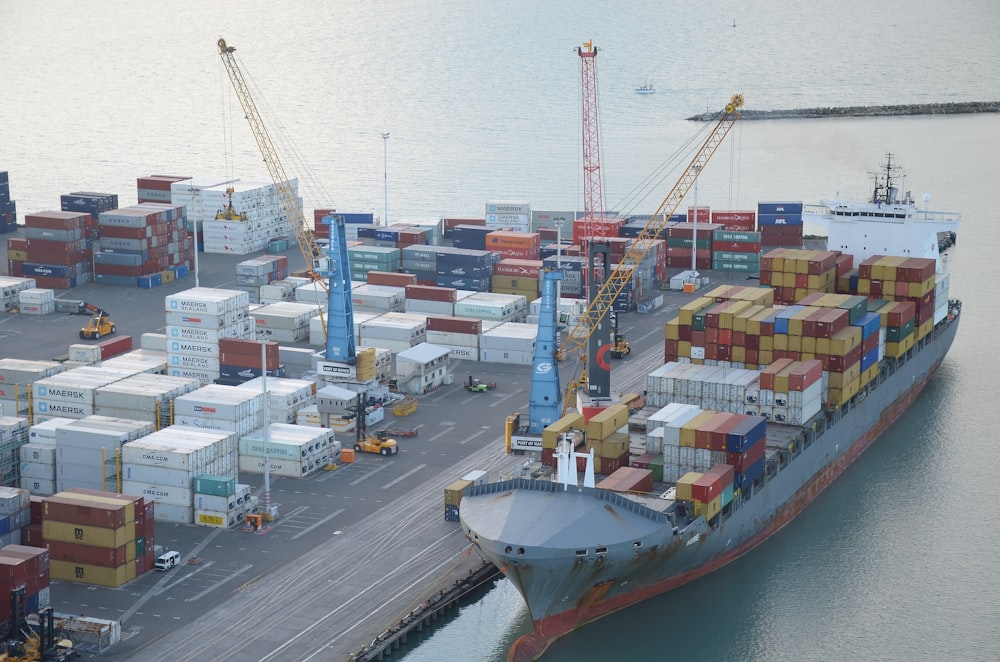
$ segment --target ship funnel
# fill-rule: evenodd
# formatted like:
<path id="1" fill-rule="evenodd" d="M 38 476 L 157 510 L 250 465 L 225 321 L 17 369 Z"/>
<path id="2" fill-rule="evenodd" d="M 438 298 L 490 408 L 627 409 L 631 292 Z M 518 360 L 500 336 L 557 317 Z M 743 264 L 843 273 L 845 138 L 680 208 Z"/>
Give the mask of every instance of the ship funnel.
<path id="1" fill-rule="evenodd" d="M 584 487 L 595 487 L 594 466 L 594 453 L 592 448 L 586 453 L 578 453 L 573 450 L 573 444 L 565 434 L 558 442 L 556 451 L 557 467 L 557 482 L 563 485 L 566 491 L 570 485 L 579 487 L 577 467 L 577 458 L 586 459 L 586 467 L 584 473 Z"/>
<path id="2" fill-rule="evenodd" d="M 899 191 L 898 187 L 894 186 L 889 186 L 887 193 L 887 204 L 895 204 Z"/>

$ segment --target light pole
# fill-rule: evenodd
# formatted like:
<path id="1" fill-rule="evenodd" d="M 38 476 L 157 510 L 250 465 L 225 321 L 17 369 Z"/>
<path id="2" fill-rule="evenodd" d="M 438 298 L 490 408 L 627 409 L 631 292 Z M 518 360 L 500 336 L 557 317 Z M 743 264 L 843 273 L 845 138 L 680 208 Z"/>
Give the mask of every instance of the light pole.
<path id="1" fill-rule="evenodd" d="M 387 178 L 387 142 L 390 136 L 390 132 L 381 132 L 381 137 L 383 140 L 384 147 L 383 154 L 384 176 L 384 217 L 383 221 L 384 225 L 388 225 Z"/>

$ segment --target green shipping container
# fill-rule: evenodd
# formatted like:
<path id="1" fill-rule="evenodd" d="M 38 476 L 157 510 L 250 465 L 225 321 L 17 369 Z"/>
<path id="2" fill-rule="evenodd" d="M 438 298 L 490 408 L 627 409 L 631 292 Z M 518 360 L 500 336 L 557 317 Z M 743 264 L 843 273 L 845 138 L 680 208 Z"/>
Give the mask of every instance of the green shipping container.
<path id="1" fill-rule="evenodd" d="M 195 477 L 194 482 L 194 492 L 199 494 L 226 497 L 236 494 L 236 483 L 235 478 L 221 476 L 207 475 L 200 475 Z"/>
<path id="2" fill-rule="evenodd" d="M 692 239 L 684 237 L 668 237 L 666 241 L 668 247 L 683 248 L 692 248 Z M 712 239 L 709 233 L 705 232 L 703 238 L 702 233 L 698 233 L 697 244 L 696 242 L 697 248 L 707 249 L 711 249 L 712 245 Z"/>
<path id="3" fill-rule="evenodd" d="M 145 554 L 145 537 L 137 537 L 135 543 L 135 556 L 139 557 Z"/>
<path id="4" fill-rule="evenodd" d="M 712 237 L 716 241 L 758 243 L 762 242 L 762 236 L 760 232 L 752 231 L 720 230 L 715 230 Z"/>
<path id="5" fill-rule="evenodd" d="M 837 308 L 843 309 L 847 309 L 849 313 L 849 323 L 853 324 L 855 322 L 868 311 L 868 301 L 867 297 L 856 295 L 851 297 Z"/>
<path id="6" fill-rule="evenodd" d="M 892 326 L 886 327 L 886 340 L 889 342 L 900 342 L 908 336 L 913 333 L 915 326 L 915 321 L 911 319 L 902 326 L 900 327 L 894 327 Z"/>
<path id="7" fill-rule="evenodd" d="M 287 251 L 289 245 L 286 239 L 280 240 L 274 240 L 268 243 L 268 252 L 273 253 L 281 253 Z"/>
<path id="8" fill-rule="evenodd" d="M 759 264 L 744 262 L 736 262 L 717 260 L 713 260 L 712 266 L 713 270 L 756 273 L 754 272 L 760 271 Z"/>
<path id="9" fill-rule="evenodd" d="M 754 252 L 717 251 L 713 253 L 713 260 L 718 260 L 730 262 L 746 262 L 753 263 L 759 266 L 760 260 L 760 253 Z"/>

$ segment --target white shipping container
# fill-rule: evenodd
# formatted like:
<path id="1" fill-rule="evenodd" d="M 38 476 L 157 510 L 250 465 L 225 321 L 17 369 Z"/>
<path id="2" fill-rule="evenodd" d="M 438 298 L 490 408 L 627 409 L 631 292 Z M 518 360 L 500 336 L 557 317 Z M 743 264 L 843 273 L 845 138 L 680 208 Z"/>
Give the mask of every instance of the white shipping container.
<path id="1" fill-rule="evenodd" d="M 257 414 L 261 411 L 263 397 L 260 392 L 220 385 L 211 384 L 177 397 L 174 402 L 175 414 L 234 421 L 240 418 Z"/>
<path id="2" fill-rule="evenodd" d="M 158 351 L 166 352 L 166 342 L 167 338 L 165 334 L 157 333 L 143 333 L 140 337 L 140 348 Z"/>
<path id="3" fill-rule="evenodd" d="M 166 295 L 165 300 L 165 311 L 170 312 L 188 312 L 200 314 L 220 315 L 235 310 L 245 310 L 249 304 L 249 299 L 246 293 L 237 290 L 197 287 L 174 294 Z"/>
<path id="4" fill-rule="evenodd" d="M 422 299 L 405 299 L 404 306 L 404 312 L 412 314 L 422 314 L 438 316 L 454 316 L 454 302 L 446 301 L 437 301 Z"/>
<path id="5" fill-rule="evenodd" d="M 304 477 L 321 469 L 321 465 L 310 466 L 310 462 L 302 462 L 272 458 L 268 460 L 269 472 L 270 476 L 280 476 L 294 478 Z M 241 455 L 239 459 L 239 468 L 240 472 L 263 473 L 264 461 L 262 457 Z"/>
<path id="6" fill-rule="evenodd" d="M 21 462 L 46 464 L 52 466 L 55 462 L 55 445 L 39 441 L 25 443 L 18 448 L 19 456 Z M 59 419 L 67 422 L 71 419 Z M 54 443 L 54 433 L 52 440 Z"/>
<path id="7" fill-rule="evenodd" d="M 538 331 L 537 327 L 527 324 L 511 322 L 507 322 L 481 334 L 479 345 L 480 349 L 505 350 L 512 350 L 522 352 L 533 352 Z"/>
<path id="8" fill-rule="evenodd" d="M 51 479 L 33 478 L 22 476 L 20 480 L 20 485 L 22 489 L 29 490 L 31 494 L 39 496 L 52 496 L 56 491 L 55 479 Z"/>
<path id="9" fill-rule="evenodd" d="M 209 383 L 219 378 L 220 374 L 219 370 L 202 370 L 178 366 L 169 366 L 166 373 L 171 376 L 197 379 L 203 383 Z"/>
<path id="10" fill-rule="evenodd" d="M 96 345 L 78 344 L 70 344 L 68 354 L 69 360 L 79 362 L 92 364 L 100 362 L 101 358 L 101 347 Z"/>
<path id="11" fill-rule="evenodd" d="M 94 414 L 94 409 L 92 404 L 82 403 L 73 403 L 65 401 L 50 401 L 37 398 L 34 401 L 34 407 L 39 416 L 47 417 L 48 416 L 56 417 L 75 418 L 77 419 Z"/>
<path id="12" fill-rule="evenodd" d="M 155 465 L 135 464 L 125 462 L 122 466 L 122 477 L 124 482 L 149 484 L 165 488 L 183 489 L 191 492 L 194 477 L 203 473 L 197 465 L 191 470 L 170 469 Z"/>
<path id="13" fill-rule="evenodd" d="M 157 509 L 160 505 L 189 506 L 193 504 L 193 493 L 190 488 L 181 487 L 159 483 L 149 483 L 133 480 L 123 480 L 121 490 L 123 494 L 134 496 L 141 496 L 146 500 L 155 501 Z"/>
<path id="14" fill-rule="evenodd" d="M 233 326 L 245 319 L 234 313 L 223 315 L 213 315 L 182 312 L 168 312 L 164 313 L 167 327 L 186 328 L 196 328 L 218 330 Z"/>
<path id="15" fill-rule="evenodd" d="M 184 507 L 167 504 L 157 504 L 154 508 L 154 520 L 159 521 L 185 524 L 189 524 L 193 523 L 193 507 Z"/>
<path id="16" fill-rule="evenodd" d="M 438 343 L 434 343 L 434 344 L 449 350 L 448 358 L 451 360 L 460 360 L 479 361 L 479 351 L 478 347 L 462 346 L 450 345 Z"/>
<path id="17" fill-rule="evenodd" d="M 211 495 L 196 493 L 193 495 L 194 503 L 194 507 L 198 510 L 207 510 L 228 513 L 235 511 L 240 504 L 237 503 L 237 494 L 226 496 Z"/>
<path id="18" fill-rule="evenodd" d="M 22 478 L 33 478 L 54 481 L 56 474 L 54 463 L 46 464 L 35 462 L 22 462 L 20 465 L 20 474 Z"/>
<path id="19" fill-rule="evenodd" d="M 531 365 L 533 362 L 533 351 L 529 352 L 509 350 L 487 349 L 480 349 L 479 354 L 479 360 L 482 362 L 503 363 L 517 365 Z"/>
<path id="20" fill-rule="evenodd" d="M 459 333 L 447 331 L 427 330 L 426 342 L 443 346 L 464 346 L 478 349 L 480 346 L 480 334 Z"/>
<path id="21" fill-rule="evenodd" d="M 246 319 L 220 328 L 209 328 L 193 326 L 182 326 L 168 325 L 165 330 L 166 337 L 171 341 L 184 341 L 210 343 L 216 343 L 223 338 L 250 338 L 252 328 L 250 320 Z"/>

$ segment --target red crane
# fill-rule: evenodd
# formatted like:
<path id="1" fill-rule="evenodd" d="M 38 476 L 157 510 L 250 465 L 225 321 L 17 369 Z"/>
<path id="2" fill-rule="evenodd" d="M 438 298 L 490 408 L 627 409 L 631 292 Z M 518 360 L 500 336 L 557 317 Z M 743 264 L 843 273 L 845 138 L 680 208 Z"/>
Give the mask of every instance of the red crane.
<path id="1" fill-rule="evenodd" d="M 593 41 L 589 40 L 576 50 L 581 62 L 582 90 L 582 131 L 584 186 L 584 220 L 588 236 L 606 236 L 605 232 L 598 223 L 591 227 L 593 221 L 603 220 L 603 183 L 601 172 L 597 77 L 596 58 L 598 49 L 592 45 Z"/>

